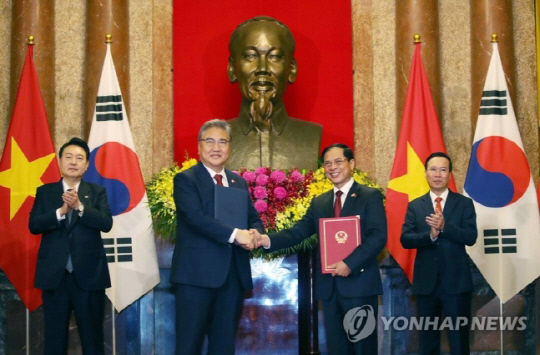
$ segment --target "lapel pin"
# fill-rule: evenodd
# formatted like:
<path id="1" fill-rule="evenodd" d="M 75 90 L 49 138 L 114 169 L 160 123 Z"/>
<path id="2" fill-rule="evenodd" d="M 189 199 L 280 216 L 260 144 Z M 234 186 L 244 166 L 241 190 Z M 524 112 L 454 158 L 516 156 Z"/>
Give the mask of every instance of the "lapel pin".
<path id="1" fill-rule="evenodd" d="M 356 197 L 356 193 L 352 193 L 354 194 L 351 194 L 351 197 Z"/>
<path id="2" fill-rule="evenodd" d="M 233 179 L 230 181 L 233 183 L 237 182 Z"/>

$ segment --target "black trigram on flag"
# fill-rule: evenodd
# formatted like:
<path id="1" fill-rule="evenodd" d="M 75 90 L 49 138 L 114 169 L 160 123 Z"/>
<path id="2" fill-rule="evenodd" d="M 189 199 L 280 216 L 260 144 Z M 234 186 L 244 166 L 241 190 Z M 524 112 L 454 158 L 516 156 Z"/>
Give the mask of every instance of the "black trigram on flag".
<path id="1" fill-rule="evenodd" d="M 119 121 L 123 120 L 122 107 L 122 95 L 109 95 L 107 96 L 97 96 L 96 101 L 96 121 Z"/>
<path id="2" fill-rule="evenodd" d="M 488 91 L 483 91 L 483 95 L 480 106 L 480 110 L 479 115 L 507 115 L 507 91 L 505 90 L 500 91 L 496 90 L 490 90 Z"/>
<path id="3" fill-rule="evenodd" d="M 124 238 L 104 238 L 102 239 L 105 249 L 108 263 L 123 262 L 133 262 L 132 238 L 126 237 Z"/>
<path id="4" fill-rule="evenodd" d="M 513 253 L 517 253 L 517 238 L 516 229 L 487 229 L 483 231 L 484 239 L 484 246 L 485 254 Z"/>

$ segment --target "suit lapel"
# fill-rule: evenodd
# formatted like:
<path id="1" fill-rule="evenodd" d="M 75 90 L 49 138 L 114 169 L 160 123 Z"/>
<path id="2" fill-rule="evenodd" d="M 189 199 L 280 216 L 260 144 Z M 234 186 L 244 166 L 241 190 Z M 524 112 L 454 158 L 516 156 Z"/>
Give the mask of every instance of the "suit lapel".
<path id="1" fill-rule="evenodd" d="M 443 215 L 445 219 L 446 220 L 448 216 L 451 216 L 452 214 L 453 209 L 455 208 L 457 199 L 456 198 L 456 193 L 455 193 L 450 190 L 449 191 L 447 199 L 447 200 L 443 209 Z"/>
<path id="2" fill-rule="evenodd" d="M 323 217 L 327 218 L 329 217 L 333 217 L 334 194 L 335 196 L 333 189 L 329 191 L 320 196 L 321 202 L 322 207 L 323 205 Z"/>
<path id="3" fill-rule="evenodd" d="M 51 201 L 55 201 L 54 202 L 56 206 L 60 207 L 63 205 L 62 194 L 64 193 L 62 179 L 60 179 L 53 187 L 51 190 L 52 194 L 51 197 Z"/>
<path id="4" fill-rule="evenodd" d="M 353 184 L 350 189 L 345 200 L 345 202 L 343 206 L 342 207 L 341 216 L 347 216 L 351 213 L 349 211 L 352 209 L 355 203 L 357 198 L 359 198 L 359 193 L 360 185 L 355 182 L 353 182 Z"/>
<path id="5" fill-rule="evenodd" d="M 213 177 L 209 173 L 208 171 L 200 161 L 194 168 L 195 170 L 196 180 L 199 186 L 199 192 L 201 195 L 201 199 L 204 201 L 208 200 L 213 201 L 214 199 L 214 185 L 215 185 Z"/>
<path id="6" fill-rule="evenodd" d="M 225 175 L 226 175 L 229 186 L 230 187 L 238 187 L 239 185 L 237 180 L 233 174 L 232 173 L 232 172 L 227 169 L 224 169 Z"/>
<path id="7" fill-rule="evenodd" d="M 83 205 L 88 204 L 91 197 L 91 192 L 90 185 L 83 181 L 80 182 L 78 193 L 79 199 Z"/>
<path id="8" fill-rule="evenodd" d="M 430 215 L 435 213 L 434 206 L 433 208 L 433 203 L 430 196 L 430 192 L 428 190 L 428 193 L 427 193 L 421 197 L 423 202 L 422 204 L 424 211 L 423 211 L 426 216 Z"/>

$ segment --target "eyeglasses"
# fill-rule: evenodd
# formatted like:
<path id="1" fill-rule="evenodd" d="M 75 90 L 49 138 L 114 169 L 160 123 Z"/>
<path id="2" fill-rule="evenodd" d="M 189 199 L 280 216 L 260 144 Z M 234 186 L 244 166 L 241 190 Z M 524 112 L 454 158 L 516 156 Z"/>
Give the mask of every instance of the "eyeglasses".
<path id="1" fill-rule="evenodd" d="M 439 168 L 434 167 L 430 167 L 428 170 L 429 173 L 433 174 L 440 173 L 441 175 L 445 175 L 449 173 L 449 169 L 445 167 Z"/>
<path id="2" fill-rule="evenodd" d="M 345 163 L 343 162 L 349 161 L 346 159 L 337 159 L 333 161 L 327 161 L 323 162 L 324 169 L 325 168 L 330 168 L 333 166 L 331 165 L 336 165 L 338 167 L 342 166 Z"/>
<path id="3" fill-rule="evenodd" d="M 200 142 L 204 142 L 205 146 L 210 148 L 215 146 L 216 142 L 220 148 L 222 148 L 226 147 L 229 143 L 229 141 L 225 139 L 221 139 L 217 141 L 215 139 L 211 138 L 207 138 L 205 139 L 201 139 Z"/>

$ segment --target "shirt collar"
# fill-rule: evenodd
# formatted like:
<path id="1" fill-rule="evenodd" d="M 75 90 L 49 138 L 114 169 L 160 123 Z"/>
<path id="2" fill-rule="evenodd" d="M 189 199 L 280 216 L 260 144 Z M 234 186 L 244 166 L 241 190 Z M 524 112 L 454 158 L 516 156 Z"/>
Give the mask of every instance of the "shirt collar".
<path id="1" fill-rule="evenodd" d="M 349 181 L 346 183 L 340 188 L 339 189 L 334 186 L 334 194 L 339 190 L 343 192 L 344 197 L 346 197 L 348 194 L 354 182 L 354 179 L 351 177 Z"/>
<path id="2" fill-rule="evenodd" d="M 222 182 L 224 186 L 228 186 L 228 182 L 227 177 L 225 173 L 225 169 L 223 168 L 220 172 L 216 172 L 208 167 L 203 163 L 203 165 L 206 169 L 210 175 L 215 184 L 216 182 L 214 178 L 215 175 L 218 174 L 222 176 Z"/>
<path id="3" fill-rule="evenodd" d="M 445 191 L 438 196 L 430 190 L 430 197 L 433 203 L 435 203 L 435 199 L 438 197 L 441 197 L 443 202 L 446 202 L 448 197 L 449 191 L 448 187 Z"/>
<path id="4" fill-rule="evenodd" d="M 63 178 L 62 180 L 63 190 L 64 192 L 68 190 L 70 188 L 67 184 Z M 77 191 L 79 191 L 79 186 L 81 181 L 80 181 L 75 185 L 74 189 Z"/>

